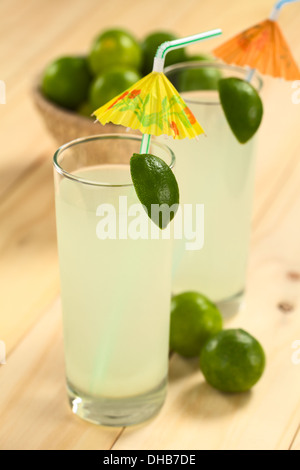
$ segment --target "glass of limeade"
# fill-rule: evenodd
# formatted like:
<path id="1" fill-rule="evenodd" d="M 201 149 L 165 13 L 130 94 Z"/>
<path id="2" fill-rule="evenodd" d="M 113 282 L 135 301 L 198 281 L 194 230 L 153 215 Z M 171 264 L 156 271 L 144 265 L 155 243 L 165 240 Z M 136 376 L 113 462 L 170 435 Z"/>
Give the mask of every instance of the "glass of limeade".
<path id="1" fill-rule="evenodd" d="M 167 382 L 171 288 L 172 244 L 171 239 L 151 238 L 152 222 L 148 217 L 137 197 L 131 180 L 129 162 L 131 155 L 139 152 L 141 141 L 140 136 L 111 134 L 87 137 L 73 141 L 59 148 L 54 156 L 57 232 L 60 269 L 66 376 L 69 401 L 74 413 L 87 420 L 98 424 L 116 426 L 129 425 L 144 421 L 158 412 L 165 399 Z M 175 161 L 174 154 L 168 147 L 159 143 L 152 143 L 150 151 L 172 167 Z"/>
<path id="2" fill-rule="evenodd" d="M 255 151 L 255 136 L 245 144 L 240 144 L 230 129 L 221 106 L 217 89 L 218 78 L 235 77 L 246 79 L 247 70 L 218 63 L 192 62 L 172 66 L 165 69 L 166 75 L 178 90 L 197 120 L 203 127 L 206 135 L 199 136 L 199 140 L 170 140 L 158 139 L 170 146 L 176 155 L 176 176 L 179 186 L 181 204 L 204 204 L 204 242 L 201 249 L 186 251 L 184 238 L 175 242 L 172 292 L 176 294 L 185 291 L 198 291 L 207 296 L 218 305 L 224 316 L 231 316 L 239 310 L 244 295 L 250 231 L 252 196 L 254 183 Z M 257 90 L 261 89 L 262 83 L 260 78 L 256 76 L 251 82 Z"/>

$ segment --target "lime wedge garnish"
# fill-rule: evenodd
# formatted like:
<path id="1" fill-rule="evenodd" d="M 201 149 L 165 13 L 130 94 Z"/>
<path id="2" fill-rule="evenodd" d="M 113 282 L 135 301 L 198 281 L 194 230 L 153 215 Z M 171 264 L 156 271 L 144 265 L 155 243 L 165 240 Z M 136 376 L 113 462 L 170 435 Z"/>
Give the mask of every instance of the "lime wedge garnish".
<path id="1" fill-rule="evenodd" d="M 163 230 L 174 217 L 178 208 L 179 200 L 179 191 L 177 182 L 173 172 L 165 162 L 160 158 L 150 154 L 133 154 L 130 161 L 131 176 L 136 193 L 140 201 L 144 206 L 147 213 L 151 220 Z"/>
<path id="2" fill-rule="evenodd" d="M 263 107 L 261 99 L 256 89 L 248 82 L 238 78 L 232 77 L 219 80 L 218 85 L 221 104 L 228 122 L 234 134 L 240 143 L 246 143 L 255 133 L 259 127 L 262 119 L 263 111 Z"/>

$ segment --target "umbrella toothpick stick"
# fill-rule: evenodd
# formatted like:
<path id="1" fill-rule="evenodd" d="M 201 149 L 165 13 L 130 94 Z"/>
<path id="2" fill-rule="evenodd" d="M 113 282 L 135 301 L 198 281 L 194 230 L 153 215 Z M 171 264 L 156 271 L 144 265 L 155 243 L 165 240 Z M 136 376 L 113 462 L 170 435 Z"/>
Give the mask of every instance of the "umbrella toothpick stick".
<path id="1" fill-rule="evenodd" d="M 217 36 L 223 33 L 221 29 L 215 29 L 209 31 L 186 37 L 162 43 L 158 48 L 154 59 L 153 68 L 153 72 L 163 73 L 164 66 L 166 54 L 171 51 L 207 39 Z M 149 152 L 151 138 L 151 134 L 143 134 L 140 150 L 140 154 L 145 154 Z"/>

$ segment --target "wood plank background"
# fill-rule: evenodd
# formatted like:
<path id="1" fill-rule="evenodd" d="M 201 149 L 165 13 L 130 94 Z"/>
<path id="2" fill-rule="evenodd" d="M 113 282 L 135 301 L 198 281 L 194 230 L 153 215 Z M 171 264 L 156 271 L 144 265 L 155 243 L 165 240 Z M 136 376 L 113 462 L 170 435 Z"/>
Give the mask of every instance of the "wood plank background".
<path id="1" fill-rule="evenodd" d="M 170 381 L 168 398 L 160 415 L 149 423 L 126 429 L 98 427 L 87 423 L 72 415 L 68 407 L 65 394 L 57 254 L 55 232 L 52 165 L 51 160 L 56 145 L 48 135 L 33 105 L 30 90 L 35 78 L 49 61 L 58 56 L 87 51 L 93 39 L 101 29 L 113 26 L 126 27 L 140 38 L 157 28 L 171 30 L 182 36 L 217 27 L 223 28 L 223 36 L 202 44 L 201 51 L 208 51 L 235 33 L 267 16 L 273 4 L 273 0 L 229 1 L 213 0 L 86 0 L 0 0 L 0 79 L 6 82 L 8 104 L 0 105 L 0 286 L 0 337 L 7 345 L 7 364 L 0 366 L 0 449 L 300 449 L 300 366 L 292 363 L 292 343 L 300 337 L 300 158 L 300 105 L 292 104 L 292 84 L 266 78 L 263 93 L 265 112 L 259 136 L 252 238 L 245 310 L 228 324 L 244 328 L 251 332 L 262 342 L 267 354 L 267 368 L 263 378 L 250 393 L 237 396 L 229 396 L 218 393 L 206 385 L 195 361 L 185 361 L 174 355 L 170 362 Z M 300 62 L 300 4 L 295 3 L 285 7 L 280 16 L 280 24 L 299 64 Z M 199 51 L 199 46 L 192 46 L 191 52 Z"/>

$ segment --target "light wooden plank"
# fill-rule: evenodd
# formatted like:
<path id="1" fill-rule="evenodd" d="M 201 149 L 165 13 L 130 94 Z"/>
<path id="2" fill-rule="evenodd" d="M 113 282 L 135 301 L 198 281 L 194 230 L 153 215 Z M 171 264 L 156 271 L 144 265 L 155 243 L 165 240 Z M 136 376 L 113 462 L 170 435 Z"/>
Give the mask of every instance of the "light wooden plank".
<path id="1" fill-rule="evenodd" d="M 5 341 L 9 352 L 24 334 L 37 317 L 59 292 L 59 288 L 54 208 L 54 195 L 52 166 L 50 158 L 41 158 L 29 170 L 22 180 L 15 185 L 14 190 L 0 205 L 0 218 L 2 222 L 0 236 L 0 282 L 2 286 L 2 292 L 0 301 L 1 319 L 1 339 Z"/>
<path id="2" fill-rule="evenodd" d="M 122 429 L 116 428 L 108 428 L 92 425 L 73 415 L 67 402 L 64 372 L 60 306 L 60 302 L 56 301 L 37 323 L 9 357 L 6 365 L 0 366 L 0 379 L 1 395 L 0 412 L 1 416 L 0 439 L 0 450 L 34 450 L 45 449 L 54 450 L 83 449 L 109 449 Z"/>
<path id="3" fill-rule="evenodd" d="M 0 138 L 3 146 L 0 157 L 0 196 L 2 200 L 9 196 L 9 189 L 21 176 L 27 169 L 32 167 L 41 154 L 50 162 L 56 146 L 53 140 L 47 134 L 40 118 L 34 109 L 27 91 L 20 94 L 20 101 L 17 102 L 20 113 L 24 120 L 30 123 L 30 127 L 25 125 L 18 125 L 18 117 L 13 107 L 5 105 L 0 110 Z"/>
<path id="4" fill-rule="evenodd" d="M 262 92 L 262 97 L 264 105 L 264 112 L 263 121 L 258 133 L 257 152 L 256 183 L 255 190 L 254 225 L 257 227 L 268 209 L 276 200 L 276 196 L 287 183 L 288 176 L 293 170 L 294 165 L 297 164 L 299 147 L 297 138 L 295 138 L 300 122 L 300 105 L 293 104 L 292 95 L 295 90 L 292 86 L 291 82 L 285 82 L 267 77 L 263 77 L 264 84 Z"/>
<path id="5" fill-rule="evenodd" d="M 3 0 L 0 2 L 1 26 L 1 36 L 12 34 L 14 30 L 22 28 L 22 24 L 24 23 L 24 19 L 32 15 L 37 7 L 37 0 L 28 0 L 25 2 L 18 0 Z M 3 50 L 5 50 L 4 44 L 0 44 L 0 57 Z"/>
<path id="6" fill-rule="evenodd" d="M 87 3 L 77 0 L 67 0 L 59 1 L 55 0 L 43 2 L 43 5 L 37 2 L 33 3 L 26 15 L 15 17 L 14 12 L 6 16 L 8 22 L 12 15 L 14 18 L 14 26 L 9 33 L 4 29 L 3 34 L 8 36 L 0 49 L 0 59 L 2 63 L 8 62 L 8 77 L 5 72 L 4 78 L 8 78 L 12 73 L 21 69 L 31 57 L 38 53 L 47 46 L 51 48 L 51 41 L 56 40 L 56 37 L 67 33 L 69 26 L 82 21 L 82 14 L 97 4 L 95 0 L 91 0 Z M 58 6 L 60 13 L 58 15 Z"/>
<path id="7" fill-rule="evenodd" d="M 300 450 L 300 425 L 298 428 L 297 434 L 295 436 L 291 446 L 290 450 Z"/>

